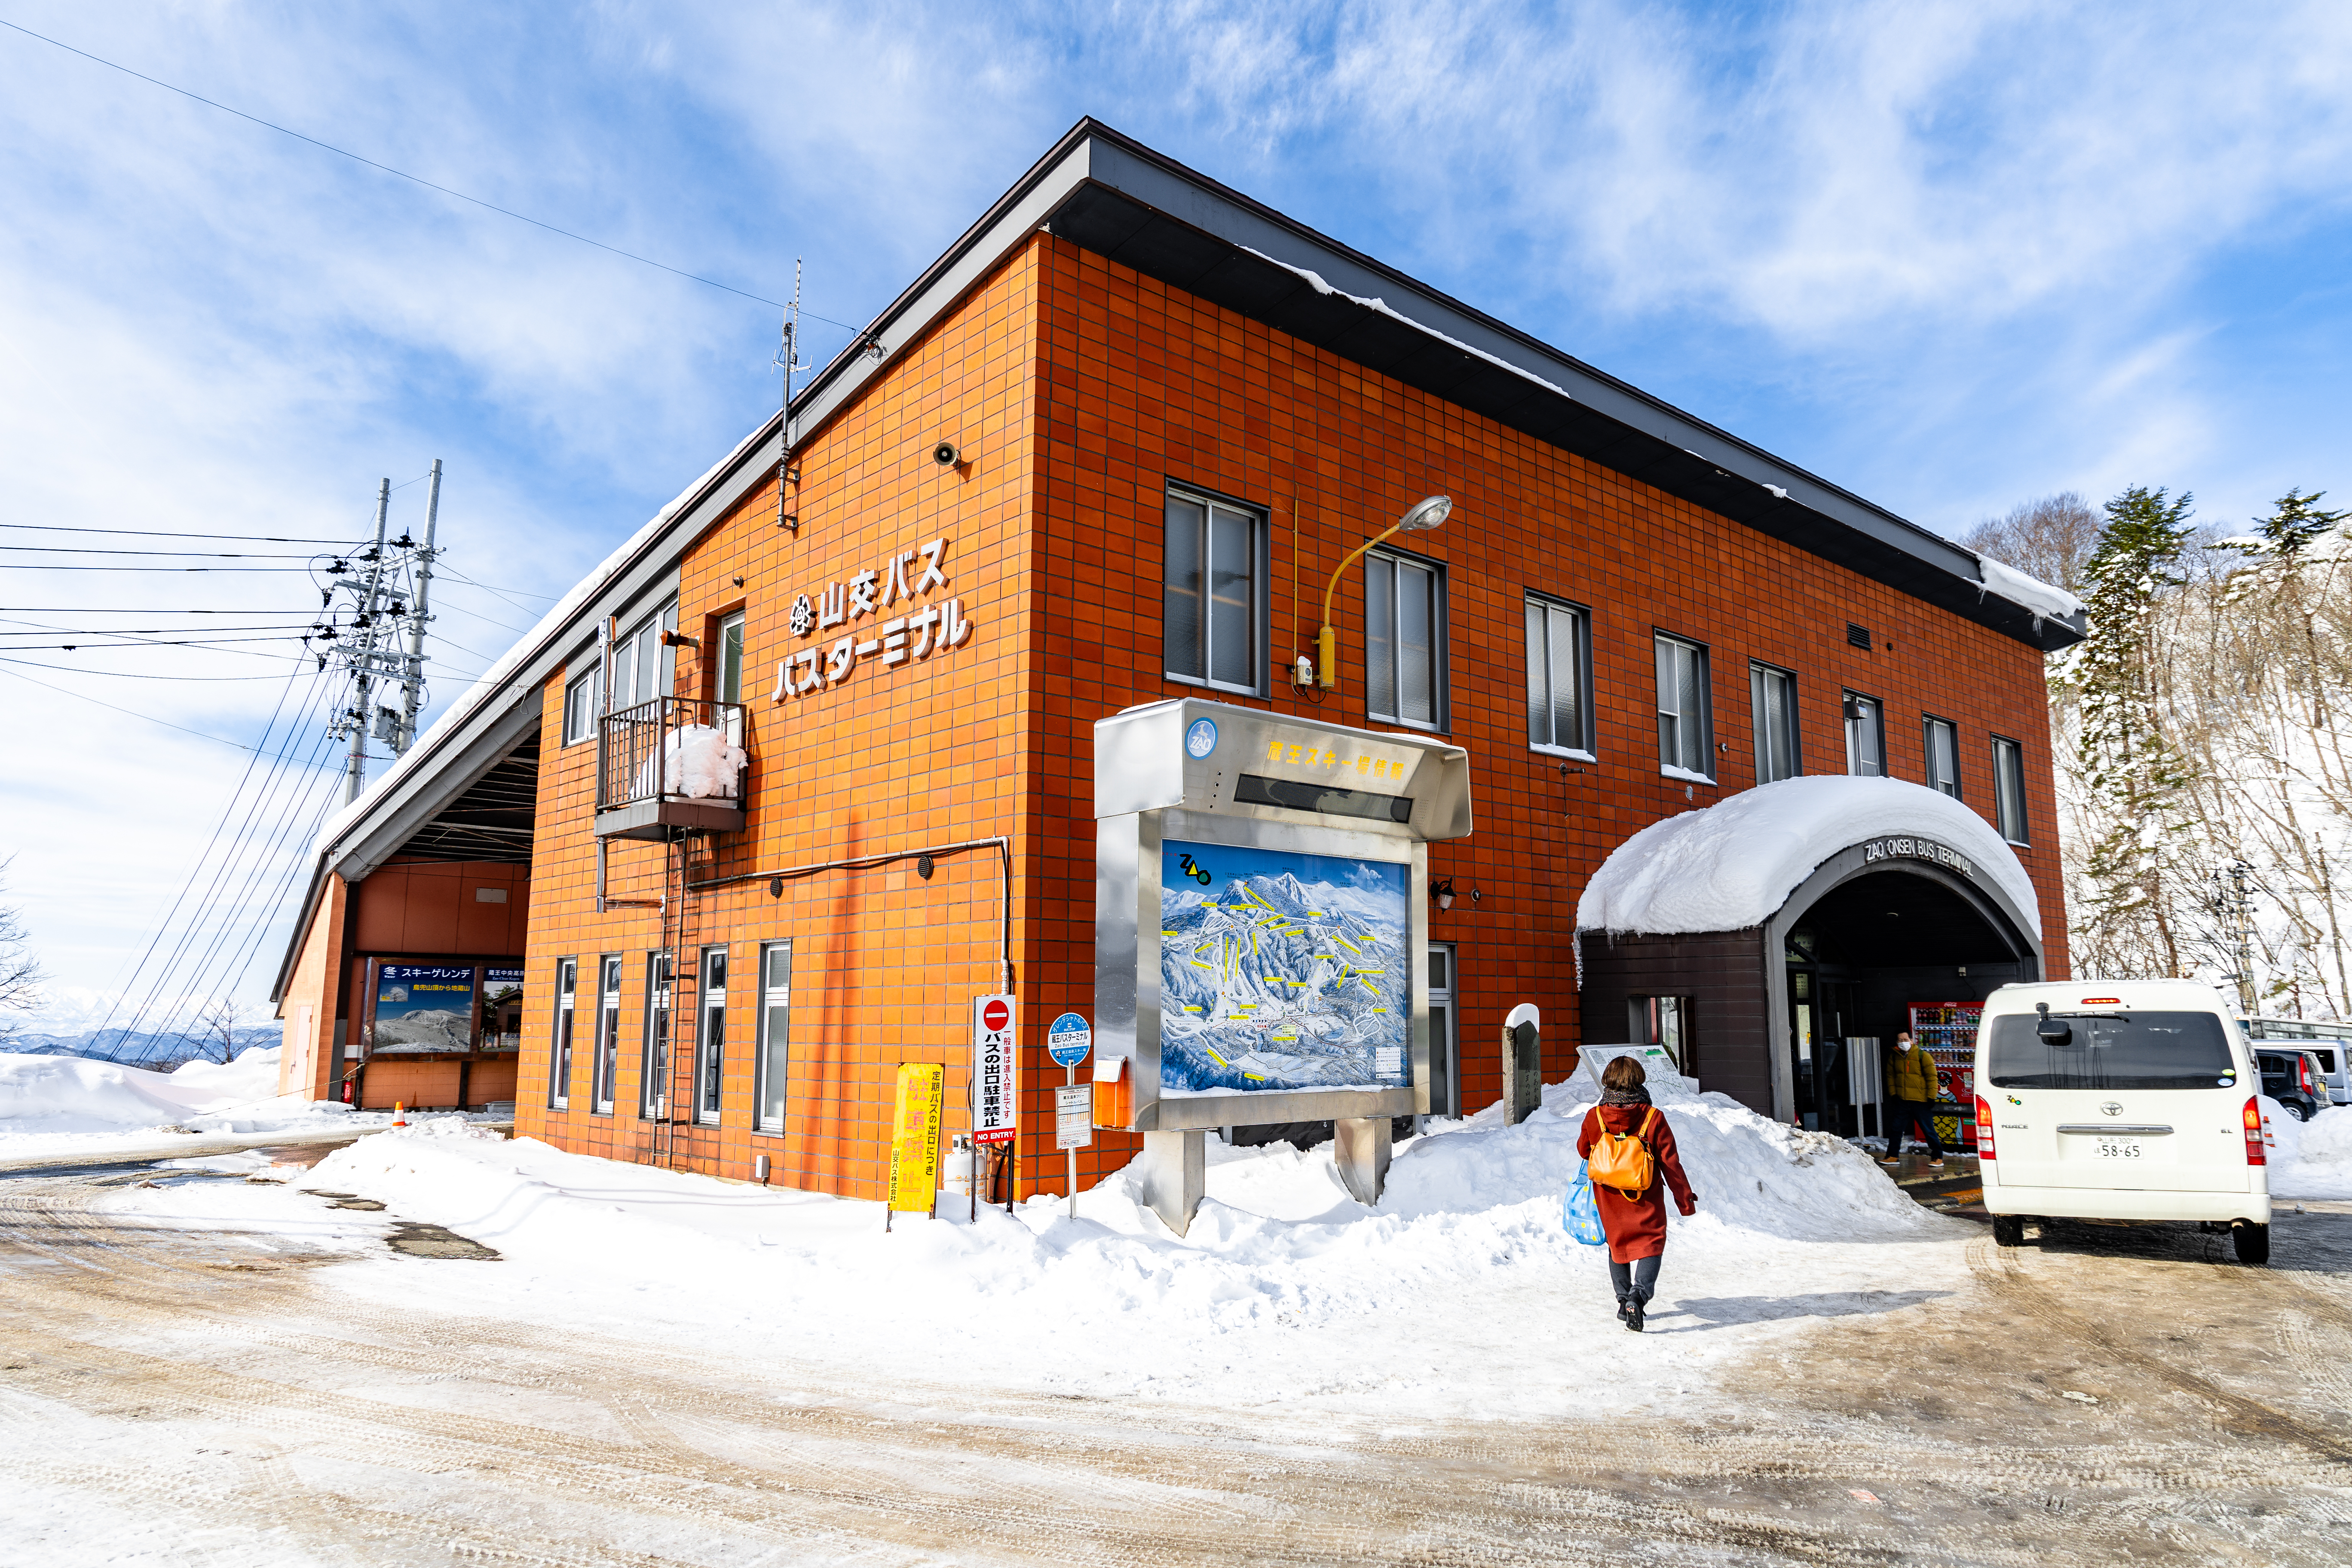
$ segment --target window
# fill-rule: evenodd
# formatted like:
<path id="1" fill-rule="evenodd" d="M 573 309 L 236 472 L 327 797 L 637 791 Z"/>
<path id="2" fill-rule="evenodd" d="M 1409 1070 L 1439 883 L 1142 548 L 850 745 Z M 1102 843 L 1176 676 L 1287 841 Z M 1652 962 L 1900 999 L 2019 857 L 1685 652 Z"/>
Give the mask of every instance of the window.
<path id="1" fill-rule="evenodd" d="M 646 954 L 646 1027 L 642 1043 L 641 1084 L 641 1115 L 649 1120 L 659 1120 L 667 1114 L 672 1024 L 672 963 L 669 952 L 658 951 Z"/>
<path id="2" fill-rule="evenodd" d="M 1429 1022 L 1430 1114 L 1453 1117 L 1462 1115 L 1458 1093 L 1458 1040 L 1455 1024 L 1455 947 L 1449 943 L 1432 943 L 1427 950 L 1427 1015 Z"/>
<path id="3" fill-rule="evenodd" d="M 1956 799 L 1960 797 L 1958 755 L 1957 726 L 1951 721 L 1928 716 L 1924 721 L 1926 781 L 1929 786 Z"/>
<path id="4" fill-rule="evenodd" d="M 766 944 L 761 952 L 761 1002 L 756 1097 L 759 1131 L 772 1132 L 784 1131 L 789 1075 L 789 1026 L 793 943 L 788 940 Z"/>
<path id="5" fill-rule="evenodd" d="M 725 947 L 713 947 L 703 950 L 694 1095 L 694 1121 L 714 1125 L 719 1121 L 723 1077 L 728 951 Z"/>
<path id="6" fill-rule="evenodd" d="M 1374 720 L 1436 730 L 1446 728 L 1444 577 L 1441 565 L 1382 550 L 1366 557 L 1366 627 L 1368 715 Z"/>
<path id="7" fill-rule="evenodd" d="M 562 743 L 568 745 L 590 739 L 596 731 L 601 685 L 600 671 L 593 668 L 571 681 L 566 688 L 562 735 Z"/>
<path id="8" fill-rule="evenodd" d="M 1531 746 L 1538 750 L 1568 753 L 1587 761 L 1593 758 L 1589 682 L 1589 619 L 1586 610 L 1530 594 L 1526 602 L 1528 733 Z"/>
<path id="9" fill-rule="evenodd" d="M 600 958 L 600 999 L 593 1078 L 594 1112 L 601 1114 L 613 1114 L 618 1051 L 618 1034 L 621 1006 L 622 960 L 618 954 Z"/>
<path id="10" fill-rule="evenodd" d="M 1878 700 L 1848 691 L 1844 694 L 1843 708 L 1848 773 L 1856 776 L 1885 776 L 1882 707 Z"/>
<path id="11" fill-rule="evenodd" d="M 676 632 L 678 610 L 675 600 L 637 623 L 612 645 L 610 651 L 611 692 L 610 711 L 616 712 L 655 698 L 670 694 L 675 685 L 675 647 L 662 643 L 663 632 Z"/>
<path id="12" fill-rule="evenodd" d="M 1672 995 L 1639 995 L 1629 998 L 1629 1027 L 1632 1043 L 1663 1047 L 1679 1072 L 1687 1077 L 1696 1077 L 1696 1053 L 1694 1025 L 1694 997 Z"/>
<path id="13" fill-rule="evenodd" d="M 2237 1070 L 2221 1019 L 2203 1012 L 2052 1013 L 2046 1024 L 2036 1015 L 2009 1014 L 1992 1019 L 1987 1067 L 1992 1087 L 2095 1090 L 2200 1089 L 2228 1082 Z"/>
<path id="14" fill-rule="evenodd" d="M 1791 778 L 1800 773 L 1796 691 L 1796 679 L 1791 672 L 1758 663 L 1751 663 L 1751 695 L 1756 751 L 1756 777 L 1759 784 Z"/>
<path id="15" fill-rule="evenodd" d="M 556 1015 L 553 1026 L 549 1104 L 551 1110 L 567 1110 L 572 1067 L 577 962 L 575 958 L 558 959 Z"/>
<path id="16" fill-rule="evenodd" d="M 1164 611 L 1165 668 L 1169 678 L 1254 695 L 1263 694 L 1265 679 L 1265 531 L 1262 515 L 1253 510 L 1171 489 L 1166 501 Z"/>
<path id="17" fill-rule="evenodd" d="M 741 703 L 742 678 L 746 616 L 739 611 L 720 620 L 718 635 L 718 657 L 715 700 L 723 703 Z"/>
<path id="18" fill-rule="evenodd" d="M 2017 741 L 1995 737 L 1992 742 L 1998 825 L 2001 836 L 2011 843 L 2023 845 L 2030 843 L 2026 814 L 2022 748 Z"/>
<path id="19" fill-rule="evenodd" d="M 1706 651 L 1700 646 L 1666 634 L 1655 635 L 1659 756 L 1662 772 L 1700 782 L 1713 783 L 1710 700 Z"/>

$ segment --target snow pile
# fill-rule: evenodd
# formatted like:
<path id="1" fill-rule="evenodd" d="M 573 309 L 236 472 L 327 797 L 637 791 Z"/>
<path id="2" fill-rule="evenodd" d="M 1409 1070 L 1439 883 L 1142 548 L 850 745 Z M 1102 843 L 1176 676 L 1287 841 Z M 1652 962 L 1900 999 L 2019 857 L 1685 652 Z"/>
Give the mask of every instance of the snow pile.
<path id="1" fill-rule="evenodd" d="M 2042 619 L 2066 619 L 2086 612 L 2087 606 L 2077 596 L 2063 589 L 2042 582 L 1981 553 L 1976 557 L 1981 579 L 1981 592 L 1993 594 L 2028 609 L 2032 615 L 2037 627 Z"/>
<path id="2" fill-rule="evenodd" d="M 671 794 L 694 798 L 732 798 L 737 796 L 740 772 L 748 763 L 747 754 L 740 747 L 730 744 L 723 731 L 711 726 L 689 725 L 675 730 L 665 742 L 667 777 Z"/>
<path id="3" fill-rule="evenodd" d="M 980 1314 L 1103 1332 L 1121 1343 L 1139 1310 L 1153 1313 L 1153 1335 L 1212 1338 L 1260 1326 L 1363 1323 L 1408 1290 L 1515 1283 L 1565 1286 L 1605 1305 L 1604 1257 L 1563 1234 L 1559 1211 L 1588 1100 L 1563 1085 L 1521 1126 L 1503 1127 L 1498 1108 L 1402 1145 L 1379 1208 L 1359 1206 L 1340 1188 L 1328 1147 L 1304 1152 L 1281 1144 L 1244 1151 L 1210 1141 L 1209 1194 L 1186 1237 L 1175 1237 L 1144 1205 L 1133 1167 L 1081 1195 L 1076 1223 L 1051 1195 L 967 1223 L 967 1201 L 942 1194 L 940 1223 L 903 1215 L 886 1237 L 878 1205 L 739 1184 L 562 1152 L 532 1140 L 509 1141 L 451 1120 L 375 1135 L 329 1155 L 301 1184 L 383 1199 L 395 1214 L 435 1221 L 524 1264 L 593 1282 L 593 1300 L 619 1289 L 660 1292 L 688 1313 L 705 1301 L 756 1301 L 762 1319 L 817 1338 L 951 1331 Z M 1722 1096 L 1659 1087 L 1701 1207 L 1697 1218 L 1674 1221 L 1670 1272 L 1713 1263 L 1735 1277 L 1777 1250 L 1822 1242 L 1942 1242 L 1958 1224 L 1916 1207 L 1863 1153 L 1837 1139 L 1774 1124 Z"/>
<path id="4" fill-rule="evenodd" d="M 2307 1124 L 2295 1120 L 2277 1102 L 2264 1096 L 2262 1100 L 2271 1190 L 2274 1198 L 2352 1198 L 2352 1108 L 2325 1109 Z"/>
<path id="5" fill-rule="evenodd" d="M 198 1133 L 264 1133 L 326 1126 L 377 1125 L 389 1117 L 356 1115 L 341 1105 L 277 1095 L 280 1047 L 248 1048 L 231 1064 L 189 1063 L 171 1074 L 72 1057 L 0 1055 L 0 1159 L 100 1153 L 131 1132 L 164 1133 L 174 1127 Z"/>
<path id="6" fill-rule="evenodd" d="M 1998 886 L 2037 939 L 2041 933 L 2037 894 L 2015 855 L 1981 816 L 1942 793 L 1902 780 L 1814 775 L 1784 780 L 1737 794 L 1716 805 L 1654 823 L 1619 846 L 1595 873 L 1580 900 L 1577 930 L 1618 934 L 1667 934 L 1742 930 L 1771 918 L 1798 886 L 1832 855 L 1874 837 L 1927 835 L 1971 861 L 1978 877 Z"/>

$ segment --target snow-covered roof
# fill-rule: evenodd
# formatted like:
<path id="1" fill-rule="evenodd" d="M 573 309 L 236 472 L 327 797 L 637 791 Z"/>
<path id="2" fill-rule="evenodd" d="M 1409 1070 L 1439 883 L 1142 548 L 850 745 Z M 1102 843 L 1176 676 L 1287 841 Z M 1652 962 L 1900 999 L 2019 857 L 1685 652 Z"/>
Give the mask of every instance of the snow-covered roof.
<path id="1" fill-rule="evenodd" d="M 2037 624 L 2044 618 L 2064 620 L 2087 612 L 2083 601 L 2068 591 L 2042 582 L 1991 558 L 1978 553 L 1977 560 L 1983 590 L 2031 611 Z"/>
<path id="2" fill-rule="evenodd" d="M 1618 847 L 1593 876 L 1579 901 L 1578 931 L 1653 935 L 1737 931 L 1766 923 L 1815 869 L 1844 848 L 1890 836 L 1928 837 L 1971 860 L 1979 877 L 1997 886 L 2039 941 L 2041 931 L 2036 889 L 2011 849 L 1979 815 L 1955 799 L 1916 784 L 1882 778 L 1818 776 L 1774 782 L 1650 826 Z"/>

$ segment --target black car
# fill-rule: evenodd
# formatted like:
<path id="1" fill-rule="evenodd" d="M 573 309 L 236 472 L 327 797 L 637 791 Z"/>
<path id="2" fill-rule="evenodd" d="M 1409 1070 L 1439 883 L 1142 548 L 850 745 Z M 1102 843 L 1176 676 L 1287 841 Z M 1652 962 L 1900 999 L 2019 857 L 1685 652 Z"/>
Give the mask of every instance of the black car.
<path id="1" fill-rule="evenodd" d="M 2259 1049 L 2254 1053 L 2263 1094 L 2280 1102 L 2286 1111 L 2299 1121 L 2307 1121 L 2329 1102 L 2320 1098 L 2322 1082 L 2314 1073 L 2310 1059 L 2300 1051 Z"/>

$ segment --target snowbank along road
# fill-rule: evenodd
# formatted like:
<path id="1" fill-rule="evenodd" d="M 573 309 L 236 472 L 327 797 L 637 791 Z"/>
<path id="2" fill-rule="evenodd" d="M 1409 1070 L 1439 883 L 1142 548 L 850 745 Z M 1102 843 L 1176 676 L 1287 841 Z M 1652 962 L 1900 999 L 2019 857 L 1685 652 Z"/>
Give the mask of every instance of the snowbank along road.
<path id="1" fill-rule="evenodd" d="M 1404 1145 L 1380 1214 L 1339 1200 L 1327 1153 L 1234 1152 L 1213 1168 L 1211 1205 L 1179 1242 L 1112 1184 L 1066 1221 L 1055 1202 L 879 1234 L 878 1210 L 587 1161 L 446 1123 L 371 1137 L 305 1171 L 252 1158 L 0 1182 L 0 1453 L 13 1479 L 10 1536 L 23 1561 L 58 1563 L 2341 1563 L 2352 1504 L 2352 1202 L 2284 1205 L 2270 1270 L 2230 1264 L 2225 1237 L 2071 1225 L 2006 1254 L 1979 1227 L 1910 1207 L 1853 1152 L 1694 1098 L 1667 1100 L 1708 1221 L 1676 1227 L 1650 1334 L 1618 1330 L 1595 1258 L 1558 1237 L 1558 1152 L 1581 1107 L 1563 1096 L 1519 1129 L 1474 1122 Z M 386 1243 L 439 1224 L 484 1250 L 415 1257 Z"/>

